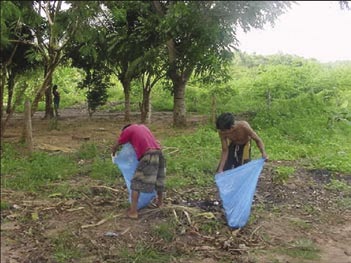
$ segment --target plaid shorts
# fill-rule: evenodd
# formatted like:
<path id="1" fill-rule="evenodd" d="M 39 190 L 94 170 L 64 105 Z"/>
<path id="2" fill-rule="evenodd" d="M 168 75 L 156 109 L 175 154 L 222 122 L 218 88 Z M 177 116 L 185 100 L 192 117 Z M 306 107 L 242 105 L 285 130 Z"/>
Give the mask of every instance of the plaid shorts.
<path id="1" fill-rule="evenodd" d="M 160 191 L 164 191 L 164 183 L 166 171 L 166 163 L 165 159 L 161 150 L 150 150 L 143 155 L 140 159 L 134 175 L 131 181 L 131 189 L 136 191 L 143 192 L 151 192 L 155 190 L 159 192 Z"/>

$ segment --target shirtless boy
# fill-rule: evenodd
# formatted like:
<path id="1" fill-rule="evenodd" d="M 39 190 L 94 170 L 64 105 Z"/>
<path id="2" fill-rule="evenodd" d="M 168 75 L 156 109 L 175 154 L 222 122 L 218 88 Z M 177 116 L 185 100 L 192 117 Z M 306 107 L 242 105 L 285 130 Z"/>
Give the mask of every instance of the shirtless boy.
<path id="1" fill-rule="evenodd" d="M 250 161 L 251 159 L 251 139 L 254 140 L 261 153 L 263 158 L 267 160 L 268 157 L 265 151 L 264 145 L 262 140 L 250 126 L 248 122 L 244 121 L 234 121 L 234 115 L 231 113 L 223 113 L 217 118 L 216 123 L 216 127 L 218 131 L 220 137 L 222 148 L 221 159 L 217 169 L 217 173 L 219 173 L 239 166 Z"/>

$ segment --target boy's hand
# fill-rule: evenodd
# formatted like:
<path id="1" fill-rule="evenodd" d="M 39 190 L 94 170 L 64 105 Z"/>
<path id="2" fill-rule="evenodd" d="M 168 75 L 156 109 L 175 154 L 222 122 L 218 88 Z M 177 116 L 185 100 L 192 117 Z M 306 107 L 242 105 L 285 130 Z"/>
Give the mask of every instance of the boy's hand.
<path id="1" fill-rule="evenodd" d="M 269 161 L 267 160 L 269 159 L 267 154 L 265 152 L 263 155 L 262 153 L 262 158 L 266 159 L 265 160 L 265 161 Z"/>

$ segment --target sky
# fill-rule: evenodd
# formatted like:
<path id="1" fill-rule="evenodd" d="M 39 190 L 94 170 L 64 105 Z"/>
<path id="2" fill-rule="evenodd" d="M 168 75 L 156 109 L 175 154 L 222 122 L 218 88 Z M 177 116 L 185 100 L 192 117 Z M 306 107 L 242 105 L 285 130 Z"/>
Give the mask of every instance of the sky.
<path id="1" fill-rule="evenodd" d="M 279 17 L 273 28 L 267 23 L 263 30 L 253 29 L 246 33 L 239 31 L 237 36 L 240 42 L 239 47 L 240 50 L 250 54 L 270 55 L 280 53 L 294 55 L 306 58 L 314 58 L 323 63 L 344 60 L 351 60 L 351 10 L 341 9 L 338 1 L 298 1 L 287 12 Z"/>

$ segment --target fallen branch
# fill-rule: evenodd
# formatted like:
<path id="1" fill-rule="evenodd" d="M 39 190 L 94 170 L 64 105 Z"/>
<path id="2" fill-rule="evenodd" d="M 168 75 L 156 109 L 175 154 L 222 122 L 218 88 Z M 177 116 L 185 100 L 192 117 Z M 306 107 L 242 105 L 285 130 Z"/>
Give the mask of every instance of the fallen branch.
<path id="1" fill-rule="evenodd" d="M 183 212 L 186 216 L 187 219 L 190 226 L 192 225 L 192 222 L 189 214 L 185 209 Z"/>
<path id="2" fill-rule="evenodd" d="M 101 188 L 109 190 L 114 192 L 118 193 L 121 191 L 111 188 L 112 187 L 102 186 L 91 186 L 91 188 Z"/>
<path id="3" fill-rule="evenodd" d="M 164 147 L 163 146 L 162 151 L 168 154 L 169 155 L 170 155 L 179 151 L 179 148 L 175 147 Z M 168 150 L 172 150 L 171 152 L 167 152 Z"/>
<path id="4" fill-rule="evenodd" d="M 164 210 L 180 210 L 190 212 L 190 213 L 198 215 L 202 213 L 202 212 L 199 211 L 199 209 L 191 207 L 184 206 L 178 205 L 166 205 L 168 206 L 163 206 L 156 209 L 146 210 L 141 212 L 140 214 L 148 214 L 153 213 Z"/>
<path id="5" fill-rule="evenodd" d="M 71 212 L 80 210 L 86 208 L 84 207 L 78 207 L 76 208 L 68 209 L 65 211 Z"/>
<path id="6" fill-rule="evenodd" d="M 108 219 L 109 218 L 104 218 L 106 219 L 103 219 L 98 222 L 94 224 L 90 224 L 81 226 L 82 229 L 91 228 L 89 227 L 94 227 L 104 224 Z"/>
<path id="7" fill-rule="evenodd" d="M 249 239 L 250 239 L 251 242 L 253 235 L 263 226 L 261 225 L 260 225 L 255 229 L 254 230 L 251 234 Z"/>

